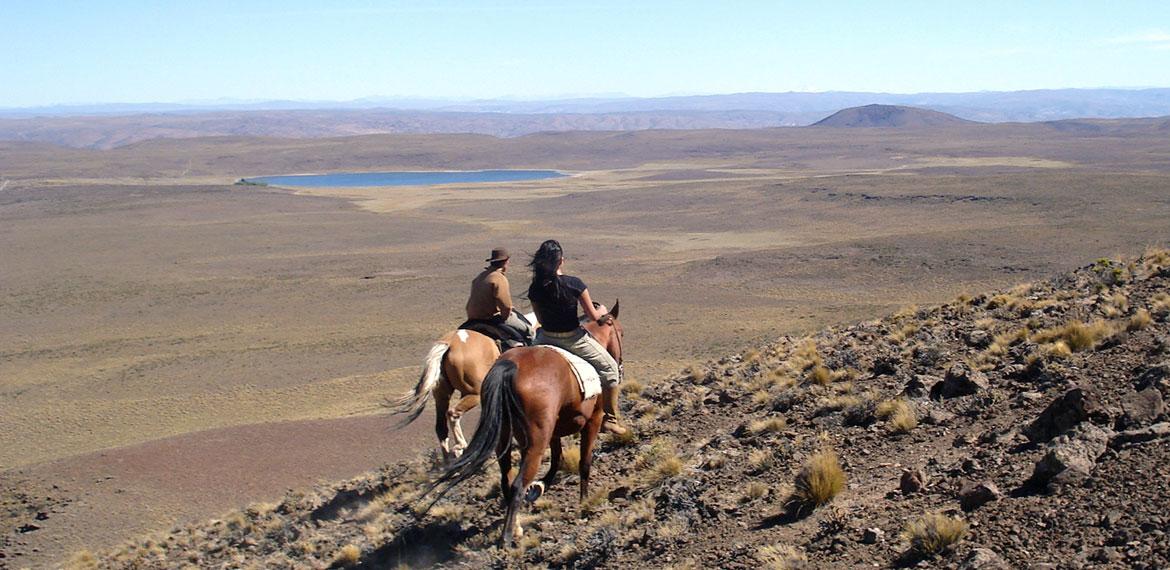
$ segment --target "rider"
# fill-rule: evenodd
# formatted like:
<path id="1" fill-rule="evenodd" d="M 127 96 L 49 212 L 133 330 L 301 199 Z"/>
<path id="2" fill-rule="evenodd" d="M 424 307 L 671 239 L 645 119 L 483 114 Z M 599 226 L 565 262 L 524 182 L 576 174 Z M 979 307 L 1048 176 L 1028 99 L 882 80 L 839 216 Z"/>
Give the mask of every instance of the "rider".
<path id="1" fill-rule="evenodd" d="M 513 338 L 504 340 L 504 342 L 517 345 L 527 343 L 532 337 L 532 326 L 513 309 L 509 283 L 505 273 L 509 263 L 509 254 L 504 247 L 496 247 L 491 252 L 491 256 L 485 260 L 490 265 L 472 280 L 470 295 L 466 305 L 466 311 L 469 322 L 476 320 L 487 321 Z"/>
<path id="2" fill-rule="evenodd" d="M 534 255 L 530 264 L 533 271 L 533 279 L 528 291 L 528 297 L 541 324 L 536 334 L 536 344 L 549 344 L 568 350 L 592 364 L 598 371 L 602 385 L 603 431 L 620 435 L 628 430 L 621 422 L 617 408 L 617 400 L 620 390 L 620 371 L 616 361 L 580 324 L 577 311 L 578 304 L 590 321 L 596 321 L 604 316 L 593 304 L 586 286 L 579 278 L 562 274 L 563 254 L 560 244 L 554 240 L 546 240 Z"/>

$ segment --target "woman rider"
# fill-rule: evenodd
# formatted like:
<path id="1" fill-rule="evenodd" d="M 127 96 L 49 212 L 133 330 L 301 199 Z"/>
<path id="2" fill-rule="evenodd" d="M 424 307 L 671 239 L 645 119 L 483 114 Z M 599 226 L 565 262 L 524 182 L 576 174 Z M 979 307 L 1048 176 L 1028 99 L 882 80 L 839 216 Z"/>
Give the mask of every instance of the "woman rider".
<path id="1" fill-rule="evenodd" d="M 591 321 L 596 321 L 604 315 L 594 306 L 585 284 L 577 277 L 562 274 L 563 254 L 560 244 L 555 240 L 546 240 L 533 256 L 530 266 L 533 272 L 533 279 L 527 295 L 541 325 L 536 334 L 535 343 L 557 346 L 581 357 L 597 369 L 602 383 L 603 431 L 620 435 L 627 433 L 617 413 L 617 399 L 620 389 L 620 375 L 617 362 L 600 344 L 581 327 L 577 311 L 579 305 Z"/>

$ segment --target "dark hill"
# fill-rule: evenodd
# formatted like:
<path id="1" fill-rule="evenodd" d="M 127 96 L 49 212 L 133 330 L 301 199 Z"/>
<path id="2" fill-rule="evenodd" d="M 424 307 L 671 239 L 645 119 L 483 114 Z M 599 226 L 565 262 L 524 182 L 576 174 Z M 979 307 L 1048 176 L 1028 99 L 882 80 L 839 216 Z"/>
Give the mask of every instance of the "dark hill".
<path id="1" fill-rule="evenodd" d="M 813 124 L 812 126 L 831 127 L 917 127 L 974 124 L 976 123 L 949 114 L 936 111 L 912 107 L 889 105 L 873 104 L 843 109 Z"/>

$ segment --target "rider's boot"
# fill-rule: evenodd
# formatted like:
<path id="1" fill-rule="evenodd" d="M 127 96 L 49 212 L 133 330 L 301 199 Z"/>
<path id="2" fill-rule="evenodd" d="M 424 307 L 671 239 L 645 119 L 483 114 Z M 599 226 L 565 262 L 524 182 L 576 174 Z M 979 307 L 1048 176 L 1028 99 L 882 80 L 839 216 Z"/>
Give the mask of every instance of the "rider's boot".
<path id="1" fill-rule="evenodd" d="M 604 386 L 602 389 L 601 402 L 603 410 L 603 423 L 601 427 L 601 431 L 614 434 L 620 436 L 626 434 L 628 430 L 622 423 L 617 410 L 617 402 L 621 389 L 619 384 L 614 386 Z"/>

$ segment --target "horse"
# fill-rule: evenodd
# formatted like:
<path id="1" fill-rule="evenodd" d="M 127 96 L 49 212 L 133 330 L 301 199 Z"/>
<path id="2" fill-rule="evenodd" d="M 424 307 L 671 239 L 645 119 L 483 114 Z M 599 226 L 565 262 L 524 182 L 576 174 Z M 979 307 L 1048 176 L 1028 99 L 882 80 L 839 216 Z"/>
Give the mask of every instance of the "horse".
<path id="1" fill-rule="evenodd" d="M 550 347 L 535 346 L 509 349 L 493 365 L 484 379 L 481 392 L 482 408 L 477 430 L 465 451 L 432 485 L 428 492 L 442 487 L 442 491 L 431 501 L 431 505 L 446 493 L 478 472 L 493 455 L 499 463 L 501 488 L 506 512 L 501 540 L 504 547 L 510 547 L 522 534 L 518 514 L 522 499 L 530 503 L 539 498 L 556 480 L 562 453 L 561 438 L 580 432 L 580 501 L 587 499 L 593 448 L 601 426 L 603 414 L 598 395 L 584 400 L 576 377 L 566 359 Z M 613 310 L 597 321 L 583 326 L 621 365 L 621 328 L 617 320 L 619 305 L 616 301 Z M 517 475 L 509 481 L 512 464 L 511 444 L 514 439 L 520 450 L 521 458 Z M 551 466 L 540 480 L 536 480 L 545 449 L 551 447 Z"/>
<path id="2" fill-rule="evenodd" d="M 481 383 L 500 353 L 495 341 L 486 335 L 473 331 L 459 329 L 446 333 L 432 345 L 425 359 L 420 378 L 414 389 L 407 392 L 391 403 L 397 409 L 394 414 L 407 414 L 398 424 L 399 429 L 413 422 L 424 410 L 428 394 L 434 397 L 436 411 L 435 430 L 445 465 L 459 457 L 468 444 L 461 427 L 461 418 L 469 410 L 479 404 Z M 457 390 L 461 396 L 454 409 L 450 409 L 450 400 Z"/>

